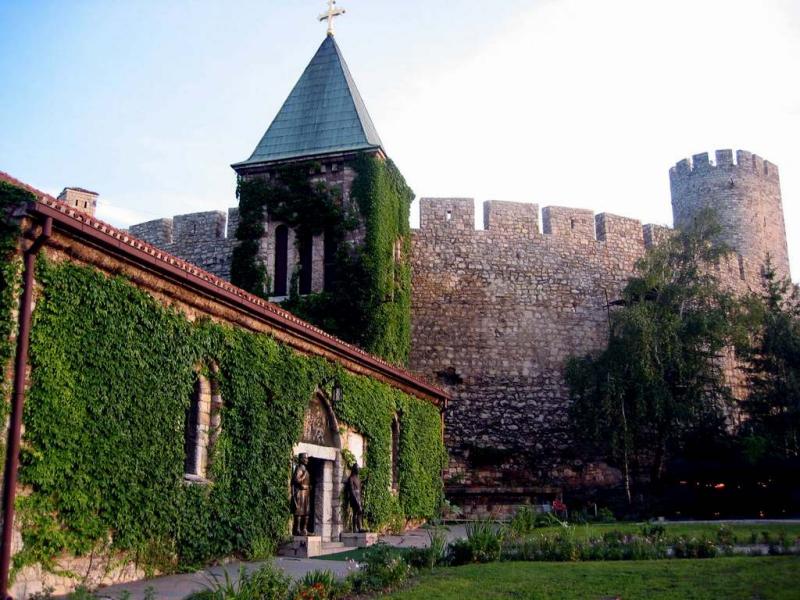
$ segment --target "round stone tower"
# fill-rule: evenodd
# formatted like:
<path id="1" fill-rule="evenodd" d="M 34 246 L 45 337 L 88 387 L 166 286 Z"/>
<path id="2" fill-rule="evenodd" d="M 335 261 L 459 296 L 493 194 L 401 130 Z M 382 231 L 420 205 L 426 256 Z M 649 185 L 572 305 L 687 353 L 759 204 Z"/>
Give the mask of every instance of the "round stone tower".
<path id="1" fill-rule="evenodd" d="M 715 210 L 723 230 L 723 240 L 745 258 L 764 263 L 768 254 L 778 275 L 788 277 L 790 273 L 778 169 L 775 165 L 749 152 L 737 150 L 735 164 L 732 150 L 717 150 L 715 163 L 711 162 L 707 153 L 694 155 L 691 160 L 683 159 L 670 169 L 670 181 L 674 224 L 677 229 L 687 226 L 700 211 L 706 208 Z"/>

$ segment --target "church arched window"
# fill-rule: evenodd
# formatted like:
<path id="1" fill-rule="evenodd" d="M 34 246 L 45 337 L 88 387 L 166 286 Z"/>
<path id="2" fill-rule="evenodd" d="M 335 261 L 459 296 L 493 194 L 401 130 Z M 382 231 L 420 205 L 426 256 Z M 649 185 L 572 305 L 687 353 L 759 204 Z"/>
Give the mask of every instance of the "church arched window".
<path id="1" fill-rule="evenodd" d="M 214 447 L 218 439 L 221 429 L 221 418 L 222 400 L 216 375 L 217 371 L 216 365 L 211 366 L 211 377 L 207 377 L 201 374 L 197 375 L 185 417 L 184 440 L 185 461 L 184 466 L 185 479 L 199 482 L 206 481 L 208 476 Z"/>
<path id="2" fill-rule="evenodd" d="M 273 296 L 287 296 L 287 284 L 288 270 L 287 266 L 288 256 L 288 227 L 285 225 L 279 225 L 275 230 L 274 272 L 274 283 Z"/>

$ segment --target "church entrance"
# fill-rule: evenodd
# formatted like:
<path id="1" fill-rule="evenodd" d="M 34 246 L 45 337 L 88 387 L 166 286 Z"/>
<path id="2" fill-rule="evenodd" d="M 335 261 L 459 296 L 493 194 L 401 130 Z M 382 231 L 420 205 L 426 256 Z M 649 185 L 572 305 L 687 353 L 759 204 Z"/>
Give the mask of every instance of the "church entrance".
<path id="1" fill-rule="evenodd" d="M 343 484 L 342 476 L 341 443 L 337 421 L 328 401 L 321 393 L 317 393 L 310 403 L 305 417 L 303 433 L 300 441 L 294 448 L 295 458 L 304 453 L 308 458 L 308 468 L 310 490 L 308 524 L 307 528 L 309 535 L 321 537 L 323 542 L 337 541 L 342 530 L 341 505 L 340 497 Z"/>

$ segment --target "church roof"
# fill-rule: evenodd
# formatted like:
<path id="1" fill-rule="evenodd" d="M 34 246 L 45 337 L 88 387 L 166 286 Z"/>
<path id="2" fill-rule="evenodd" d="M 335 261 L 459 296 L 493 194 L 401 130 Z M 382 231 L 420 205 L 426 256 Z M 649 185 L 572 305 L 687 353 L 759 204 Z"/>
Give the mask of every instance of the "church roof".
<path id="1" fill-rule="evenodd" d="M 234 164 L 233 168 L 284 160 L 358 150 L 382 149 L 382 143 L 339 48 L 332 35 L 328 35 L 317 51 L 252 154 L 246 161 Z"/>

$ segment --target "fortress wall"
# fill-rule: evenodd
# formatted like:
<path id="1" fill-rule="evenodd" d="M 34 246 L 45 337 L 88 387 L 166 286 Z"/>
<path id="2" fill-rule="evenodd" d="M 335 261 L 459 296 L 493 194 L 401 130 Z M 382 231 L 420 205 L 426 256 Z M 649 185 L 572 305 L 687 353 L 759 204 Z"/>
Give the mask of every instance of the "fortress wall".
<path id="1" fill-rule="evenodd" d="M 484 226 L 486 230 L 512 233 L 529 237 L 539 232 L 538 218 L 539 206 L 535 204 L 491 200 L 484 203 Z"/>
<path id="2" fill-rule="evenodd" d="M 421 199 L 420 229 L 413 231 L 412 260 L 413 275 L 411 369 L 446 387 L 454 395 L 446 413 L 446 440 L 452 459 L 446 475 L 449 496 L 469 507 L 471 493 L 488 492 L 477 504 L 488 510 L 506 494 L 545 499 L 555 486 L 575 487 L 612 485 L 620 474 L 604 465 L 583 464 L 574 457 L 567 420 L 569 396 L 562 372 L 567 358 L 602 350 L 608 339 L 609 302 L 617 299 L 647 246 L 664 240 L 673 230 L 606 213 L 594 215 L 591 211 L 559 207 L 544 207 L 542 223 L 546 233 L 537 231 L 536 205 L 491 201 L 484 204 L 485 230 L 474 230 L 472 199 Z M 737 292 L 749 290 L 759 281 L 759 264 L 746 258 L 731 254 L 714 271 L 724 285 Z M 724 357 L 724 367 L 735 388 L 741 387 L 742 378 L 732 357 Z M 483 458 L 489 448 L 491 459 Z"/>
<path id="3" fill-rule="evenodd" d="M 134 225 L 129 228 L 131 235 L 148 242 L 159 247 L 163 247 L 172 243 L 173 233 L 173 222 L 172 218 L 162 218 Z"/>
<path id="4" fill-rule="evenodd" d="M 665 240 L 671 235 L 673 234 L 674 230 L 668 227 L 654 224 L 647 224 L 643 226 L 644 243 L 646 247 L 649 248 L 658 244 Z"/>
<path id="5" fill-rule="evenodd" d="M 226 214 L 220 210 L 180 215 L 170 218 L 165 218 L 134 225 L 129 228 L 130 234 L 192 263 L 226 280 L 230 279 L 231 258 L 236 236 L 226 235 L 226 231 L 229 227 Z M 229 214 L 234 213 L 238 225 L 238 209 L 230 209 Z"/>
<path id="6" fill-rule="evenodd" d="M 544 233 L 538 232 L 536 205 L 492 201 L 484 204 L 485 231 L 474 230 L 472 199 L 421 199 L 421 229 L 413 231 L 412 258 L 413 277 L 411 369 L 445 385 L 455 396 L 446 413 L 446 439 L 453 458 L 447 478 L 450 491 L 462 486 L 496 487 L 535 486 L 557 479 L 571 449 L 567 431 L 567 391 L 562 374 L 565 357 L 579 355 L 603 348 L 607 338 L 608 302 L 617 298 L 637 260 L 645 251 L 643 229 L 637 221 L 603 213 L 596 218 L 591 211 L 549 206 L 543 210 Z M 475 465 L 475 447 L 500 449 L 502 455 L 493 465 Z"/>
<path id="7" fill-rule="evenodd" d="M 230 239 L 236 239 L 236 230 L 239 224 L 239 207 L 230 207 L 228 210 L 228 217 L 227 222 L 226 237 Z"/>

